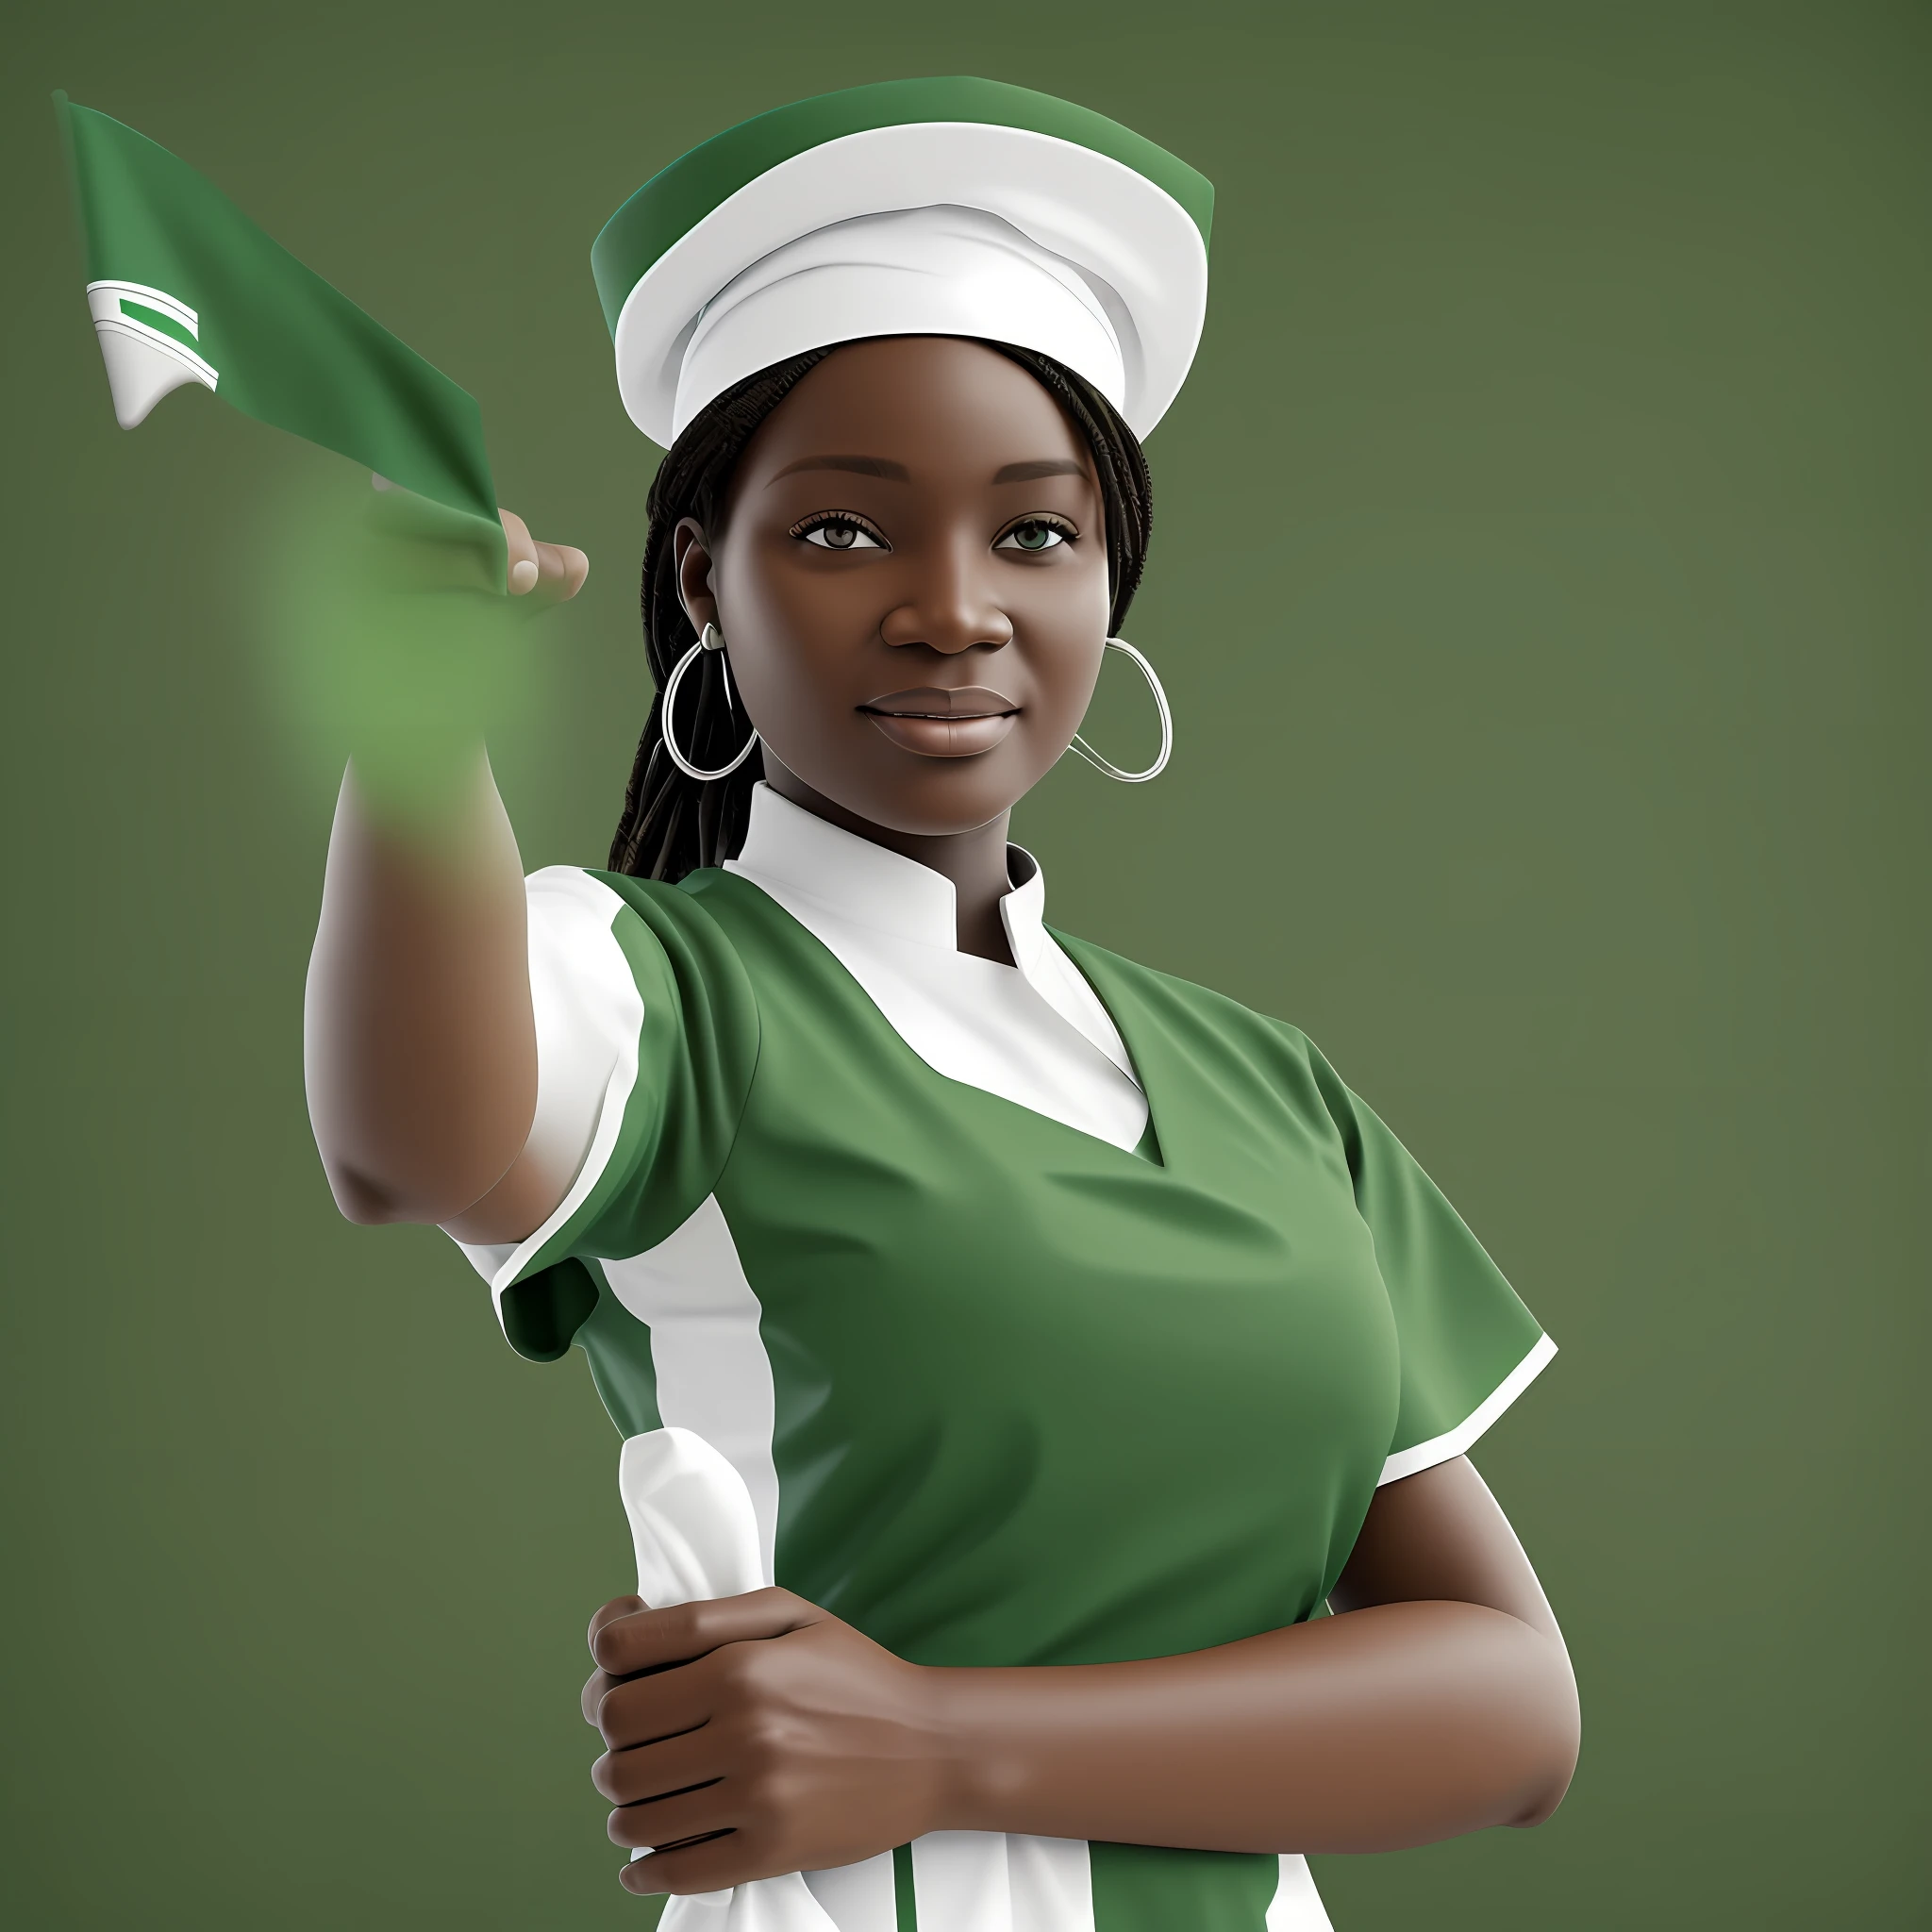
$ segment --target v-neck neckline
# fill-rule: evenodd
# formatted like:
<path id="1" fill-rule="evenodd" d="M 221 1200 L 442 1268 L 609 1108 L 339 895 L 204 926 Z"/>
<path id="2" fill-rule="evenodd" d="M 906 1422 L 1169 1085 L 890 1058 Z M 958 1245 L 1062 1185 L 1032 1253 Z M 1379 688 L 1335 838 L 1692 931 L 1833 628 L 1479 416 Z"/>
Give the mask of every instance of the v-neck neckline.
<path id="1" fill-rule="evenodd" d="M 926 1059 L 898 1028 L 852 969 L 824 940 L 750 874 L 718 868 L 713 877 L 734 881 L 731 891 L 746 889 L 815 946 L 851 989 L 885 1036 L 926 1076 L 993 1101 L 1153 1172 L 1165 1174 L 1173 1172 L 1153 1095 L 1146 1082 L 1142 1059 L 1109 1000 L 1056 930 L 1042 926 L 1043 933 L 1058 944 L 1109 1017 L 1119 1034 L 1131 1069 L 1127 1075 L 1139 1090 L 1148 1113 L 1140 1138 L 1129 1147 L 990 1088 L 945 1073 Z M 1061 1015 L 1056 1014 L 1078 1038 L 1087 1039 Z M 1152 1141 L 1152 1152 L 1141 1151 Z"/>
<path id="2" fill-rule="evenodd" d="M 1141 1142 L 1129 1153 L 1159 1172 L 1172 1173 L 1171 1146 L 1164 1130 L 1165 1110 L 1157 1099 L 1155 1085 L 1148 1077 L 1148 1061 L 1136 1038 L 1137 1026 L 1126 1019 L 1118 1005 L 1093 974 L 1091 959 L 1080 957 L 1100 950 L 1049 926 L 1043 928 L 1078 973 L 1107 1012 L 1119 1036 L 1132 1070 L 1132 1075 L 1146 1103 L 1148 1114 Z M 1139 1148 L 1152 1139 L 1154 1151 L 1143 1156 Z M 1101 978 L 1109 976 L 1104 968 Z"/>

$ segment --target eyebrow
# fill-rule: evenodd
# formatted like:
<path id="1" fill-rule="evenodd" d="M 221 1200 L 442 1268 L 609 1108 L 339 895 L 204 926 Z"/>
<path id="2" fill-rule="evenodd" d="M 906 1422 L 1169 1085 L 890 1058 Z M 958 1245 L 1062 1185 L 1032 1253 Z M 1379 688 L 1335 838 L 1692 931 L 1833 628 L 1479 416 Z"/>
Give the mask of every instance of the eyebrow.
<path id="1" fill-rule="evenodd" d="M 899 481 L 910 481 L 908 467 L 891 459 L 857 455 L 826 455 L 803 458 L 777 473 L 774 481 L 800 472 L 819 470 L 838 471 Z M 1074 459 L 1058 458 L 1016 462 L 1002 467 L 991 479 L 995 485 L 1041 480 L 1049 476 L 1067 475 L 1085 479 L 1089 474 L 1086 465 Z"/>
<path id="2" fill-rule="evenodd" d="M 813 470 L 840 471 L 900 481 L 910 481 L 907 466 L 889 459 L 855 455 L 827 455 L 803 458 L 778 472 L 774 481 L 799 472 Z"/>
<path id="3" fill-rule="evenodd" d="M 1087 467 L 1079 461 L 1063 458 L 1018 462 L 1003 466 L 992 478 L 994 485 L 1037 480 L 1051 476 L 1065 475 L 1086 478 L 1088 475 Z"/>

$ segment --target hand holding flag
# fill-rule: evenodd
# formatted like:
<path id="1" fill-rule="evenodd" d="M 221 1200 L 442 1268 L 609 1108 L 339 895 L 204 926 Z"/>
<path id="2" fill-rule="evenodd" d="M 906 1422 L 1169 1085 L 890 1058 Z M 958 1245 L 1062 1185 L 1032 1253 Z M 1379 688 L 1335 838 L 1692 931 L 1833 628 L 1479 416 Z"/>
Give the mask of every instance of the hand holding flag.
<path id="1" fill-rule="evenodd" d="M 507 580 L 509 594 L 519 596 L 541 591 L 548 598 L 565 601 L 575 596 L 588 577 L 589 558 L 579 548 L 540 541 L 532 537 L 524 519 L 511 510 L 498 510 L 506 540 L 508 558 Z"/>
<path id="2" fill-rule="evenodd" d="M 85 242 L 88 298 L 119 424 L 131 430 L 173 390 L 198 383 L 244 413 L 368 466 L 379 493 L 306 495 L 275 543 L 269 620 L 283 646 L 284 691 L 299 730 L 334 762 L 352 755 L 369 798 L 396 817 L 432 817 L 454 794 L 477 741 L 525 700 L 527 663 L 508 626 L 505 592 L 532 606 L 573 597 L 589 571 L 583 552 L 534 541 L 521 517 L 498 510 L 477 407 L 472 397 L 275 242 L 192 169 L 134 129 L 57 94 Z"/>

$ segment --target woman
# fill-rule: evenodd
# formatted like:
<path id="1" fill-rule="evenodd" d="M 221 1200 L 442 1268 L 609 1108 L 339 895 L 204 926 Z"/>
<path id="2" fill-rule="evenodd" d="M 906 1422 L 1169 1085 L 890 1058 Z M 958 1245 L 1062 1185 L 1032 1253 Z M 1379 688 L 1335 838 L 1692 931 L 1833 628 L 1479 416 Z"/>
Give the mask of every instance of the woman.
<path id="1" fill-rule="evenodd" d="M 491 1279 L 511 1344 L 541 1360 L 580 1344 L 626 1438 L 691 1431 L 746 1498 L 758 1588 L 670 1608 L 621 1597 L 596 1612 L 585 1709 L 609 1747 L 595 1768 L 631 1888 L 734 1923 L 1106 1931 L 1324 1926 L 1301 1853 L 1402 1846 L 1549 1814 L 1574 1764 L 1577 1706 L 1561 1638 L 1521 1547 L 1462 1452 L 1549 1358 L 1550 1345 L 1427 1177 L 1296 1030 L 1046 928 L 1041 867 L 1006 840 L 1009 809 L 1069 748 L 1139 581 L 1150 521 L 1141 446 L 1192 358 L 1205 296 L 1207 184 L 1114 124 L 1019 90 L 955 80 L 861 89 L 761 117 L 688 155 L 619 210 L 594 256 L 630 413 L 670 449 L 652 490 L 642 612 L 658 688 L 607 874 L 557 868 L 527 882 L 488 771 L 435 831 L 389 829 L 344 786 L 310 983 L 310 1069 L 318 1143 L 346 1214 L 442 1224 Z M 573 591 L 586 565 L 509 520 L 514 586 Z M 804 1872 L 794 1907 L 753 1909 L 754 1882 Z"/>

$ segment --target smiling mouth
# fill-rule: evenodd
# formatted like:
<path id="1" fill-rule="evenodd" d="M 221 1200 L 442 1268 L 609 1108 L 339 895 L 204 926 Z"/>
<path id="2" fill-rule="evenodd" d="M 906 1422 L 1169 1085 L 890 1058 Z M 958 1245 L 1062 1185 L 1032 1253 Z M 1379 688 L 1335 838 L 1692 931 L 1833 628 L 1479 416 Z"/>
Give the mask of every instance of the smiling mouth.
<path id="1" fill-rule="evenodd" d="M 901 747 L 925 757 L 958 758 L 974 756 L 993 748 L 1009 733 L 1021 708 L 1015 701 L 991 688 L 973 686 L 951 690 L 924 687 L 884 694 L 857 708 L 888 738 Z"/>

